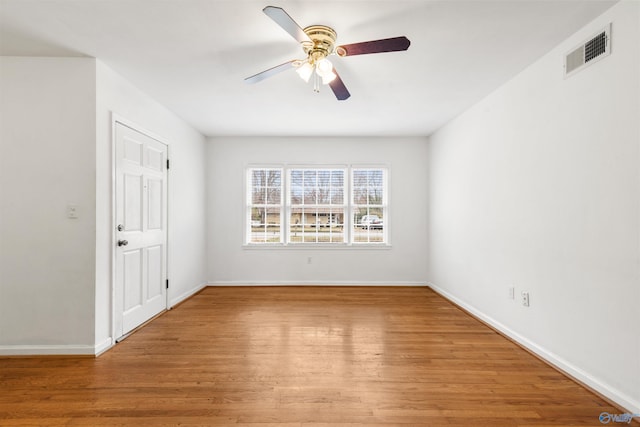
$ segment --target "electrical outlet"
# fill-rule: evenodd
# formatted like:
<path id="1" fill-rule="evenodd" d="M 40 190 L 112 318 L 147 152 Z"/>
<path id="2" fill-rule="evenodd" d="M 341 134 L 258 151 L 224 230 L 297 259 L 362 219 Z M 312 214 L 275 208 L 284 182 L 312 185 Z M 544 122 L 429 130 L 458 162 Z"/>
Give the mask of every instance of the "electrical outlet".
<path id="1" fill-rule="evenodd" d="M 510 300 L 514 300 L 515 298 L 515 287 L 509 287 L 509 298 Z"/>
<path id="2" fill-rule="evenodd" d="M 522 305 L 526 307 L 529 307 L 530 303 L 529 294 L 528 292 L 522 292 L 521 297 L 522 295 Z"/>

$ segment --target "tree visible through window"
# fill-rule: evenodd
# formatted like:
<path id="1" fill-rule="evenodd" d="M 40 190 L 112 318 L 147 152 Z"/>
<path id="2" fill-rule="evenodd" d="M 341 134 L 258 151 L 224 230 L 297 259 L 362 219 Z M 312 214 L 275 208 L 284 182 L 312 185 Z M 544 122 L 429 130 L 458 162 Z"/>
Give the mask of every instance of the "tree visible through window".
<path id="1" fill-rule="evenodd" d="M 353 243 L 369 243 L 373 242 L 378 243 L 385 241 L 385 222 L 386 212 L 385 171 L 382 169 L 354 169 L 352 172 L 353 179 L 352 187 L 353 201 L 352 199 L 353 215 Z"/>
<path id="2" fill-rule="evenodd" d="M 344 228 L 345 206 L 344 202 L 345 173 L 344 169 L 291 169 L 289 173 L 289 243 L 345 243 Z"/>
<path id="3" fill-rule="evenodd" d="M 247 244 L 374 244 L 387 243 L 387 188 L 386 168 L 309 167 L 283 168 L 257 167 L 247 169 Z"/>
<path id="4" fill-rule="evenodd" d="M 250 189 L 248 196 L 249 208 L 250 243 L 278 243 L 282 242 L 281 228 L 282 220 L 282 169 L 249 169 Z"/>

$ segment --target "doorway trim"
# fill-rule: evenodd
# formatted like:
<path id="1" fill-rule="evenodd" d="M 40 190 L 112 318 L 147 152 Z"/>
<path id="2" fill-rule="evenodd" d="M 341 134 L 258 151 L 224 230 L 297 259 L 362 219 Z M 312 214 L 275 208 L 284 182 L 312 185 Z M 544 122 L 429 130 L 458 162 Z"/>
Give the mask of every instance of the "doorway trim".
<path id="1" fill-rule="evenodd" d="M 116 155 L 116 128 L 118 124 L 128 127 L 167 146 L 167 160 L 171 155 L 171 144 L 165 139 L 134 122 L 123 117 L 114 112 L 111 112 L 111 212 L 110 222 L 111 232 L 110 249 L 111 277 L 110 308 L 111 320 L 110 324 L 111 346 L 115 345 L 120 337 L 116 337 L 116 315 L 115 310 L 116 282 L 117 278 L 116 271 L 116 243 L 118 239 L 116 228 L 116 164 L 117 160 Z M 167 220 L 166 247 L 166 273 L 167 281 L 170 282 L 170 258 L 171 254 L 170 235 L 171 220 L 170 209 L 171 190 L 169 173 L 167 169 L 166 181 L 167 179 L 167 206 L 166 210 Z M 167 288 L 164 312 L 170 308 L 170 288 Z M 129 336 L 131 332 L 123 336 Z M 147 324 L 147 321 L 140 326 Z M 151 320 L 158 316 L 154 316 Z"/>

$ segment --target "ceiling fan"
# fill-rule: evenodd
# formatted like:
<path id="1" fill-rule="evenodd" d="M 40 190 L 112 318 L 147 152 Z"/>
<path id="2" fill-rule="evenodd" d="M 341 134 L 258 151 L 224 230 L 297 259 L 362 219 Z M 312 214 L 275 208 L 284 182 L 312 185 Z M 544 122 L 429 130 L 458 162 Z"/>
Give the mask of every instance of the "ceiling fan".
<path id="1" fill-rule="evenodd" d="M 246 78 L 245 83 L 256 83 L 288 69 L 295 68 L 300 77 L 307 82 L 313 77 L 314 92 L 319 92 L 320 84 L 329 85 L 338 100 L 345 100 L 349 98 L 350 94 L 337 72 L 327 57 L 334 54 L 341 57 L 365 54 L 399 51 L 407 50 L 411 43 L 405 36 L 376 40 L 344 45 L 336 45 L 337 34 L 332 28 L 322 25 L 312 25 L 302 29 L 281 7 L 268 6 L 263 9 L 264 13 L 272 19 L 301 44 L 303 50 L 306 55 L 305 59 L 297 59 L 289 61 Z"/>

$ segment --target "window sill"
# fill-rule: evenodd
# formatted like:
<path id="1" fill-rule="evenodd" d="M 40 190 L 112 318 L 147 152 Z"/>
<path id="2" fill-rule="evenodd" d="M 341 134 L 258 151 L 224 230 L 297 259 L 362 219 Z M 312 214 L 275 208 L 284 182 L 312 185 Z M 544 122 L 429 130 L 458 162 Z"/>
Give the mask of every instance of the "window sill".
<path id="1" fill-rule="evenodd" d="M 302 249 L 307 250 L 327 250 L 331 251 L 342 250 L 388 250 L 392 249 L 392 245 L 383 243 L 379 244 L 369 244 L 365 243 L 361 244 L 307 244 L 302 243 L 298 244 L 242 244 L 242 250 L 298 250 Z"/>

